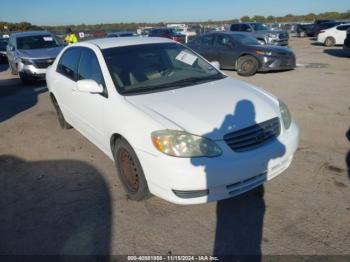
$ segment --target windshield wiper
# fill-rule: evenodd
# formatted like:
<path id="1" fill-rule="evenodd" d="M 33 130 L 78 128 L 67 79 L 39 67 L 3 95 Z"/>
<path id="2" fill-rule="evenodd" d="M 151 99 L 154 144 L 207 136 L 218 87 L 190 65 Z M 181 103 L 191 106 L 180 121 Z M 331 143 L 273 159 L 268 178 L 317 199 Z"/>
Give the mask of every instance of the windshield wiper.
<path id="1" fill-rule="evenodd" d="M 180 87 L 185 86 L 189 84 L 196 84 L 200 82 L 211 80 L 217 80 L 225 78 L 225 76 L 221 74 L 216 74 L 218 75 L 213 75 L 205 77 L 193 77 L 187 78 L 173 82 L 157 85 L 142 86 L 133 90 L 124 91 L 123 93 L 126 94 L 136 93 L 141 92 L 145 92 L 163 89 L 166 88 L 176 87 Z"/>

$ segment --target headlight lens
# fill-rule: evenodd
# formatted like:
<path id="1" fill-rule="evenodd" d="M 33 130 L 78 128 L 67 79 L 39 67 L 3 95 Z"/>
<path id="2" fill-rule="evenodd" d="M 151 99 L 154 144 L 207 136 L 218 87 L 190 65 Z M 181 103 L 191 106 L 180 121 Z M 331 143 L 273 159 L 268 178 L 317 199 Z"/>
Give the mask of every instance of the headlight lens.
<path id="1" fill-rule="evenodd" d="M 169 130 L 162 130 L 160 131 L 156 131 L 151 134 L 153 144 L 159 151 L 165 154 L 176 157 L 182 157 L 186 158 L 195 157 L 215 157 L 221 155 L 222 151 L 216 143 L 206 138 L 194 135 L 188 133 L 183 131 Z"/>
<path id="2" fill-rule="evenodd" d="M 25 65 L 29 65 L 33 64 L 32 60 L 30 59 L 21 58 L 21 62 Z"/>
<path id="3" fill-rule="evenodd" d="M 267 35 L 271 38 L 278 38 L 278 34 L 274 33 L 270 33 Z"/>
<path id="4" fill-rule="evenodd" d="M 285 129 L 289 129 L 289 128 L 291 125 L 292 119 L 291 114 L 286 104 L 280 100 L 279 99 L 279 104 L 281 115 Z"/>

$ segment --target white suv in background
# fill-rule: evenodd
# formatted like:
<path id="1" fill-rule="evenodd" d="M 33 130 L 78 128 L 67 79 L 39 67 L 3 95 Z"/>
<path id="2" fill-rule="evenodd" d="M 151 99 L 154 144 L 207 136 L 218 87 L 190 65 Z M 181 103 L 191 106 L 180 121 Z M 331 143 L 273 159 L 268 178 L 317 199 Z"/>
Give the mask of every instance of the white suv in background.
<path id="1" fill-rule="evenodd" d="M 320 31 L 317 38 L 317 42 L 326 46 L 329 47 L 336 45 L 343 45 L 347 35 L 347 29 L 350 28 L 350 23 L 346 24 L 344 24 L 333 27 L 329 29 L 323 30 Z"/>

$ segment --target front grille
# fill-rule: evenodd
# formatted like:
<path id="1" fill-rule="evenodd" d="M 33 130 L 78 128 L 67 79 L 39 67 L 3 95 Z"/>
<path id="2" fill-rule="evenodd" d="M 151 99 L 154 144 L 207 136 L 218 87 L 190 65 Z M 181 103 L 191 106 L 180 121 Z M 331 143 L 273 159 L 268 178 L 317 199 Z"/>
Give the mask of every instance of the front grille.
<path id="1" fill-rule="evenodd" d="M 259 124 L 242 129 L 225 135 L 224 140 L 233 151 L 238 152 L 242 152 L 246 151 L 251 150 L 261 145 L 270 141 L 279 136 L 281 129 L 280 125 L 280 121 L 278 117 L 272 119 Z"/>
<path id="2" fill-rule="evenodd" d="M 34 66 L 37 68 L 44 69 L 48 67 L 53 63 L 55 59 L 53 58 L 51 59 L 37 59 L 33 60 Z"/>

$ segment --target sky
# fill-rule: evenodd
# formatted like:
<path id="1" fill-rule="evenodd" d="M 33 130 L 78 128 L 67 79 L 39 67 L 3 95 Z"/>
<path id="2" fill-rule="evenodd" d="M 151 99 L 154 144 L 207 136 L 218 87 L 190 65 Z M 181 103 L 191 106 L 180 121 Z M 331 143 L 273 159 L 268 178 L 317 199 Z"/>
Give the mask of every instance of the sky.
<path id="1" fill-rule="evenodd" d="M 15 1 L 2 1 L 1 8 L 0 21 L 15 22 L 26 21 L 38 25 L 52 25 L 110 23 L 117 22 L 168 22 L 191 21 L 224 20 L 239 18 L 245 15 L 283 16 L 290 13 L 295 14 L 306 14 L 311 12 L 316 13 L 331 11 L 345 12 L 350 9 L 350 0 L 235 0 L 52 0 L 17 0 Z"/>

